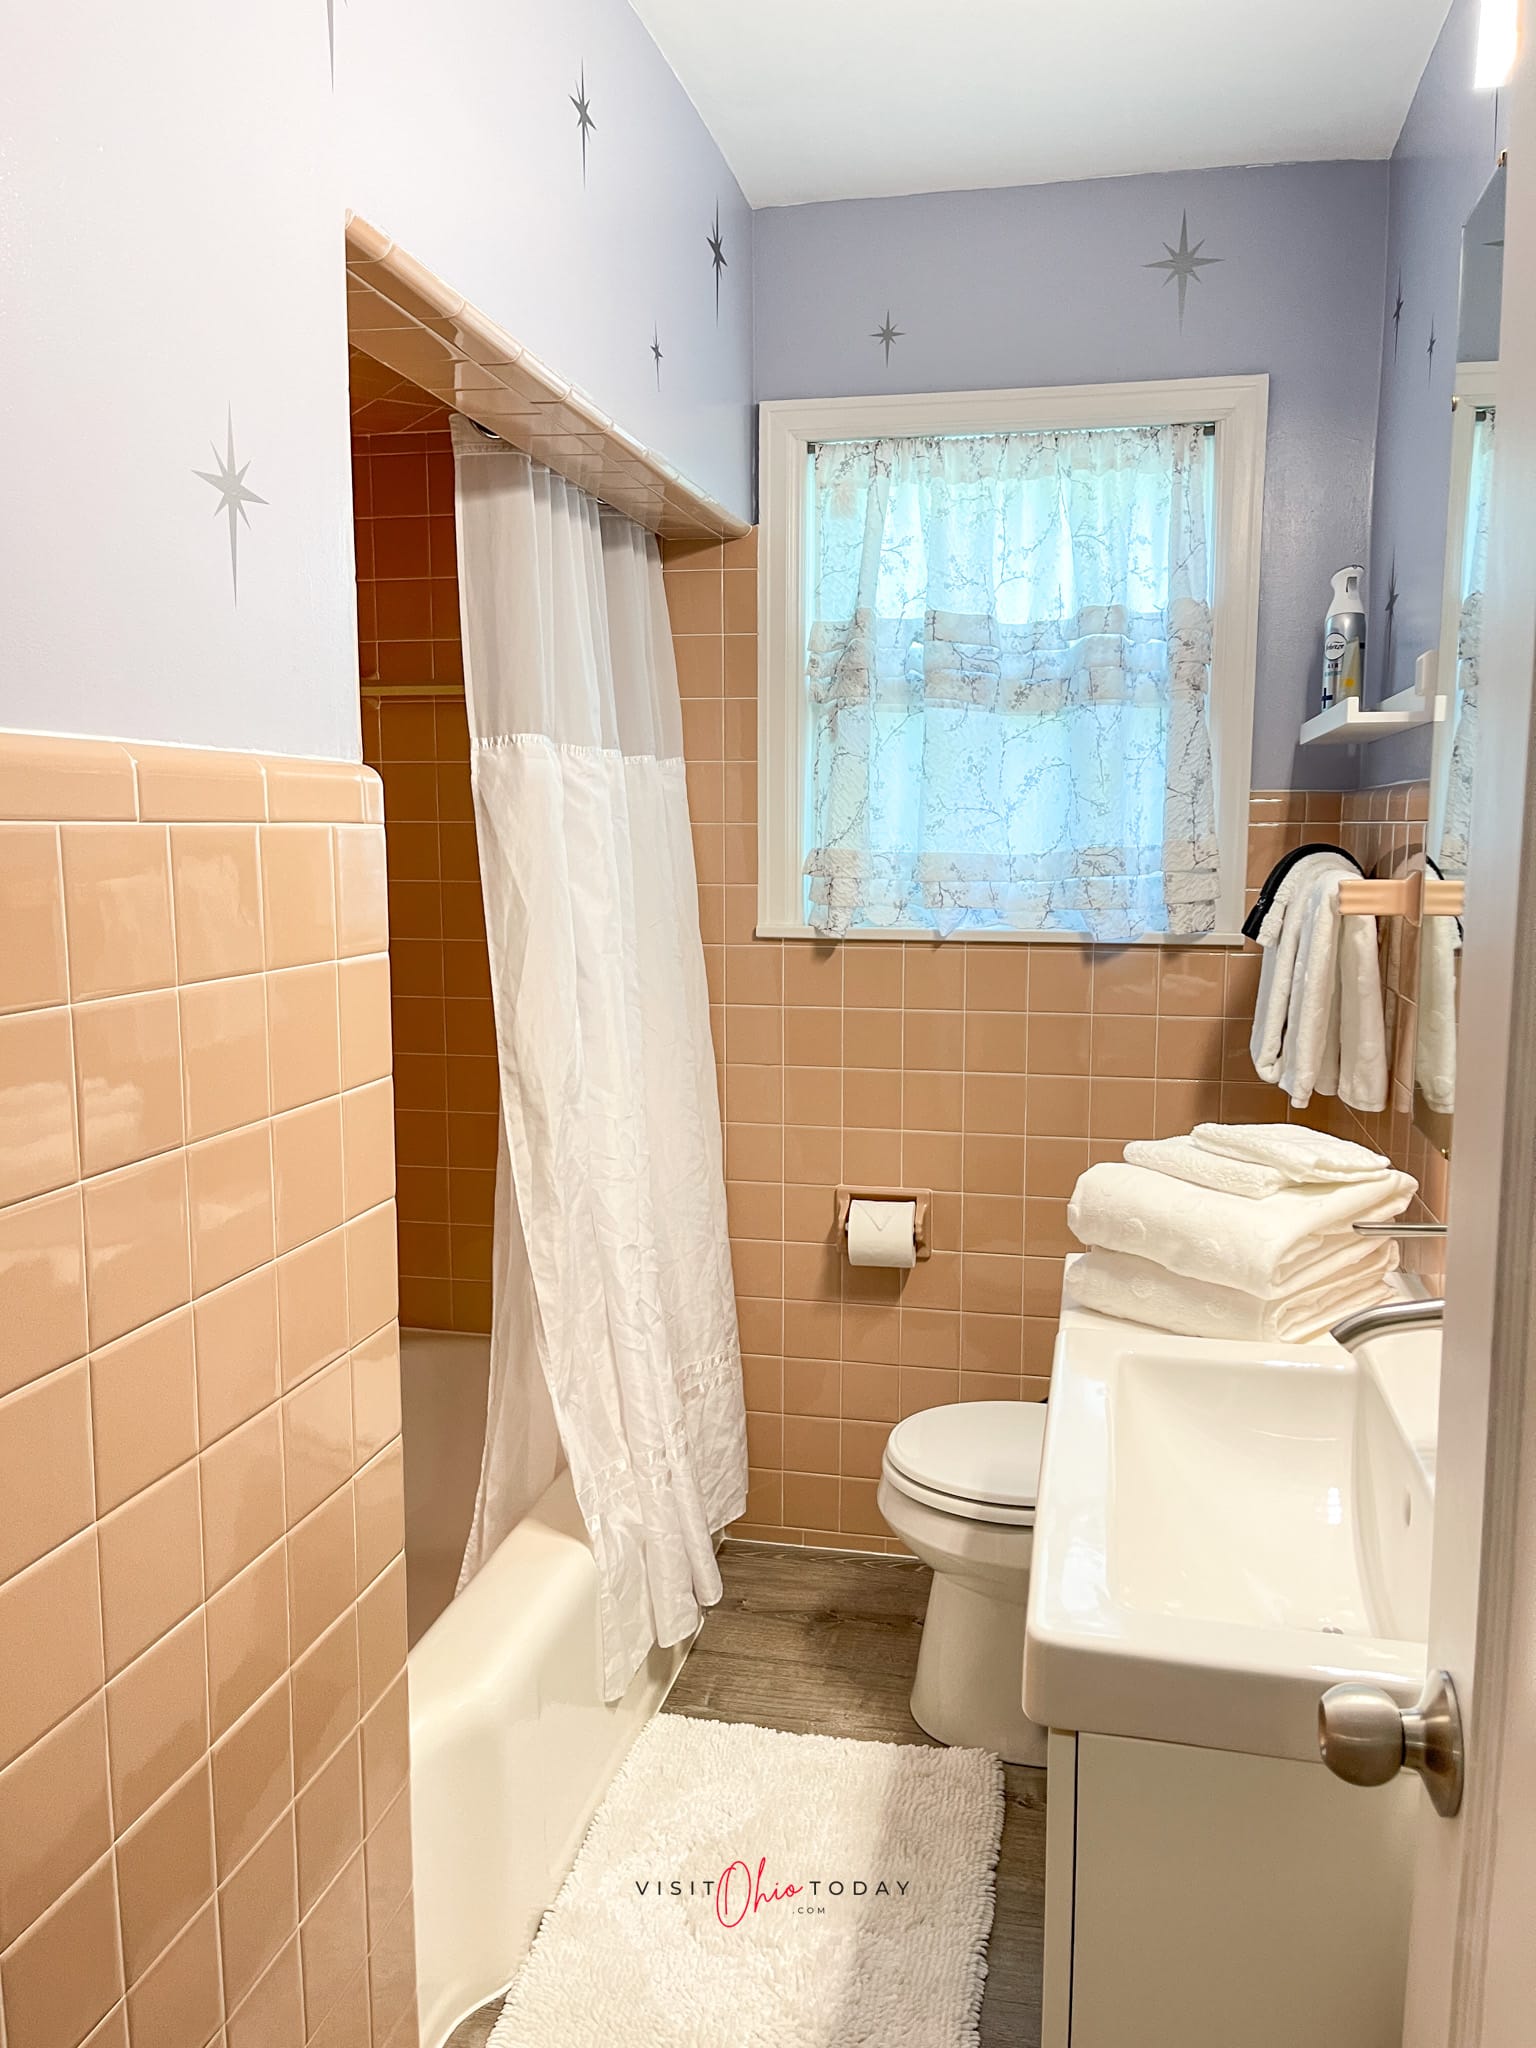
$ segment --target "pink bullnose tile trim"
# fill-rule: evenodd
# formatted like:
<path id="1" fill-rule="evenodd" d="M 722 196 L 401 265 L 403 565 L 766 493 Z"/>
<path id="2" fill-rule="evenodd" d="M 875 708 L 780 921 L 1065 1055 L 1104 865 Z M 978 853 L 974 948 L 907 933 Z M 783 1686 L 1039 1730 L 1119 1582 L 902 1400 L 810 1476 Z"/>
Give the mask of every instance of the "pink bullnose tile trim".
<path id="1" fill-rule="evenodd" d="M 0 732 L 0 819 L 61 821 L 84 820 L 132 820 L 138 813 L 133 759 L 124 747 L 108 741 L 87 741 L 40 734 L 11 731 Z"/>
<path id="2" fill-rule="evenodd" d="M 140 816 L 144 819 L 196 823 L 265 821 L 267 800 L 262 764 L 255 756 L 232 752 L 129 744 L 137 773 Z"/>
<path id="3" fill-rule="evenodd" d="M 274 823 L 367 823 L 363 790 L 365 777 L 373 779 L 361 763 L 268 756 L 263 761 L 267 787 L 268 819 Z"/>

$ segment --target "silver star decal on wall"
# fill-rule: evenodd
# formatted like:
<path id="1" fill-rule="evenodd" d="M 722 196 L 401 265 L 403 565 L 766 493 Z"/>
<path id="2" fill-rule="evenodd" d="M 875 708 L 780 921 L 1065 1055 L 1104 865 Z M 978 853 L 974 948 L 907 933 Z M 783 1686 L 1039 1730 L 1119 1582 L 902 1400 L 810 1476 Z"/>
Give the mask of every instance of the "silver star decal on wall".
<path id="1" fill-rule="evenodd" d="M 718 207 L 717 203 L 714 216 L 713 227 L 707 239 L 714 276 L 715 304 L 715 316 L 718 324 L 720 297 L 721 274 L 727 266 L 727 260 L 724 254 Z"/>
<path id="2" fill-rule="evenodd" d="M 872 332 L 870 338 L 874 339 L 883 347 L 885 363 L 889 364 L 891 349 L 895 341 L 902 337 L 904 332 L 893 324 L 891 314 L 888 308 L 883 323 Z"/>
<path id="3" fill-rule="evenodd" d="M 237 466 L 233 436 L 232 408 L 227 416 L 227 443 L 225 455 L 221 457 L 215 443 L 211 444 L 216 467 L 215 472 L 193 471 L 195 475 L 215 488 L 220 497 L 213 516 L 227 515 L 233 595 L 238 604 L 238 532 L 241 524 L 250 525 L 245 506 L 251 503 L 265 505 L 267 501 L 245 485 L 244 481 L 250 462 Z"/>
<path id="4" fill-rule="evenodd" d="M 1427 348 L 1427 380 L 1432 382 L 1433 370 L 1433 359 L 1437 344 L 1436 326 L 1432 317 L 1430 333 Z"/>
<path id="5" fill-rule="evenodd" d="M 582 162 L 583 184 L 586 184 L 588 140 L 589 134 L 595 130 L 595 123 L 590 111 L 590 104 L 585 86 L 584 63 L 580 72 L 577 92 L 568 97 L 575 110 L 579 130 Z"/>
<path id="6" fill-rule="evenodd" d="M 657 391 L 661 390 L 661 367 L 664 352 L 659 347 L 659 330 L 653 325 L 653 340 L 649 350 L 654 360 Z"/>
<path id="7" fill-rule="evenodd" d="M 1204 245 L 1204 237 L 1192 246 L 1188 241 L 1187 209 L 1181 216 L 1181 228 L 1178 247 L 1163 242 L 1166 258 L 1149 261 L 1143 267 L 1163 269 L 1167 273 L 1165 284 L 1176 281 L 1178 288 L 1178 318 L 1181 331 L 1184 320 L 1188 283 L 1201 281 L 1199 274 L 1201 270 L 1225 259 L 1204 257 L 1199 253 Z"/>
<path id="8" fill-rule="evenodd" d="M 1391 317 L 1394 330 L 1394 363 L 1397 359 L 1400 336 L 1400 323 L 1405 304 L 1402 292 L 1402 277 L 1399 269 L 1396 290 L 1395 301 Z"/>
<path id="9" fill-rule="evenodd" d="M 1384 673 L 1386 690 L 1389 694 L 1392 688 L 1393 664 L 1393 651 L 1395 632 L 1395 615 L 1400 595 L 1397 579 L 1395 549 L 1391 559 L 1388 592 L 1384 607 L 1385 629 L 1385 650 Z"/>

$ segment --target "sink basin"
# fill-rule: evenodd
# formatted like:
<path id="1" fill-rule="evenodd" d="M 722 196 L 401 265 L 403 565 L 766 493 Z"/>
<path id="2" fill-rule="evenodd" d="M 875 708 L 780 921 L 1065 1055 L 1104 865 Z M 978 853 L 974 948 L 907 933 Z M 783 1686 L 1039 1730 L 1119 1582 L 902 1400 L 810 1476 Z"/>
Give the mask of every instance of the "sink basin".
<path id="1" fill-rule="evenodd" d="M 1423 1680 L 1433 1505 L 1433 1437 L 1439 1342 L 1433 1332 L 1379 1339 L 1355 1358 L 1328 1339 L 1308 1345 L 1242 1344 L 1174 1337 L 1068 1309 L 1058 1336 L 1034 1543 L 1025 1666 L 1025 1707 L 1031 1718 L 1053 1727 L 1315 1760 L 1317 1697 L 1330 1684 L 1351 1679 L 1378 1684 L 1409 1704 Z"/>

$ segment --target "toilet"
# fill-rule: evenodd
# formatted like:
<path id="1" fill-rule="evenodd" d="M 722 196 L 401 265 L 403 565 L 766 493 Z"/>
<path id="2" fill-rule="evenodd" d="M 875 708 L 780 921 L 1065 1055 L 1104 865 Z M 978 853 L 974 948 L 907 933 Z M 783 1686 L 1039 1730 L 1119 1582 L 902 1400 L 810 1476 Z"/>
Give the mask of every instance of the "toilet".
<path id="1" fill-rule="evenodd" d="M 933 1573 L 911 1706 L 912 1716 L 927 1733 L 945 1745 L 987 1748 L 1009 1762 L 1040 1766 L 1046 1762 L 1046 1731 L 1026 1718 L 1022 1704 L 1024 1639 L 1034 1520 L 1046 1420 L 1045 1403 L 993 1401 L 944 1405 L 915 1414 L 896 1425 L 887 1441 L 877 1499 L 888 1526 Z"/>

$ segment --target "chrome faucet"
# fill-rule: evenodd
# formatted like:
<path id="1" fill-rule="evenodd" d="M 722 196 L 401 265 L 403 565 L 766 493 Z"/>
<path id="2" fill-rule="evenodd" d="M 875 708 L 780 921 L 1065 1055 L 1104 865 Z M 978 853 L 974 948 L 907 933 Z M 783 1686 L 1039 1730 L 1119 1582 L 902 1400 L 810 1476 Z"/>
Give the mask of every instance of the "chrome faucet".
<path id="1" fill-rule="evenodd" d="M 1375 1336 L 1392 1331 L 1423 1327 L 1439 1327 L 1443 1320 L 1444 1298 L 1425 1298 L 1385 1302 L 1356 1312 L 1345 1317 L 1331 1328 L 1330 1335 L 1347 1350 L 1353 1351 Z"/>

